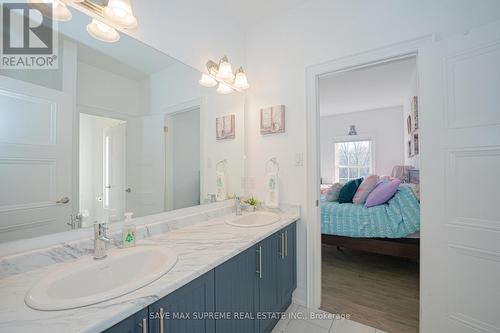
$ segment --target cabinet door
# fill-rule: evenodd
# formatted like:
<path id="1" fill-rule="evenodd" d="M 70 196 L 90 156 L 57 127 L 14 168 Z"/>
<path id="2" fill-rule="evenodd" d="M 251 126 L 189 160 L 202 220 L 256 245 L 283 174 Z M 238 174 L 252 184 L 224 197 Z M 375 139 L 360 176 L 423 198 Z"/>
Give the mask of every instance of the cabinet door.
<path id="1" fill-rule="evenodd" d="M 214 271 L 212 270 L 169 295 L 150 306 L 150 332 L 155 333 L 191 333 L 195 332 L 200 333 L 215 333 L 215 322 L 213 318 L 205 317 L 200 319 L 202 315 L 214 312 Z"/>
<path id="2" fill-rule="evenodd" d="M 231 313 L 230 318 L 216 320 L 215 324 L 217 333 L 252 333 L 257 332 L 258 326 L 257 320 L 255 320 L 258 307 L 258 294 L 257 257 L 256 246 L 254 246 L 226 262 L 215 269 L 215 309 L 216 313 Z"/>
<path id="3" fill-rule="evenodd" d="M 259 276 L 259 312 L 267 317 L 259 319 L 259 332 L 270 332 L 277 323 L 277 318 L 273 318 L 270 314 L 279 312 L 281 309 L 281 300 L 279 284 L 280 284 L 280 266 L 279 264 L 281 248 L 281 231 L 267 238 L 257 245 L 260 252 L 258 259 L 258 264 L 260 263 L 261 268 Z"/>
<path id="4" fill-rule="evenodd" d="M 148 333 L 148 308 L 142 310 L 122 321 L 110 328 L 104 331 L 103 333 Z"/>
<path id="5" fill-rule="evenodd" d="M 284 254 L 281 263 L 281 279 L 282 283 L 280 285 L 281 289 L 282 305 L 281 310 L 285 310 L 290 305 L 293 292 L 296 288 L 296 223 L 292 223 L 283 230 Z"/>

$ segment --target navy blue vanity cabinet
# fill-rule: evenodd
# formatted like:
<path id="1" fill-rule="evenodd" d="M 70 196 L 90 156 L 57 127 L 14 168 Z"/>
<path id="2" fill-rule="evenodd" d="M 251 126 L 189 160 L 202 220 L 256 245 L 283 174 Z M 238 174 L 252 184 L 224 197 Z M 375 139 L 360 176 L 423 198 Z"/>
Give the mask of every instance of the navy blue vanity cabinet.
<path id="1" fill-rule="evenodd" d="M 149 307 L 149 315 L 150 333 L 168 333 L 172 332 L 179 333 L 215 333 L 215 320 L 207 315 L 214 313 L 214 271 L 212 270 L 156 302 Z"/>
<path id="2" fill-rule="evenodd" d="M 207 273 L 184 286 L 107 330 L 103 333 L 236 333 L 270 333 L 279 319 L 279 314 L 291 304 L 292 294 L 296 287 L 296 259 L 297 255 L 296 238 L 296 223 L 292 223 Z"/>
<path id="3" fill-rule="evenodd" d="M 148 333 L 148 309 L 146 308 L 142 310 L 122 321 L 110 328 L 104 331 L 103 333 Z"/>
<path id="4" fill-rule="evenodd" d="M 258 275 L 259 281 L 259 310 L 260 314 L 259 323 L 259 332 L 271 332 L 278 320 L 273 314 L 281 311 L 281 306 L 282 300 L 280 287 L 281 283 L 280 279 L 282 274 L 282 266 L 280 265 L 282 246 L 281 230 L 260 242 L 257 246 L 259 271 Z"/>
<path id="5" fill-rule="evenodd" d="M 296 223 L 292 223 L 281 231 L 283 244 L 283 254 L 280 261 L 281 271 L 280 285 L 281 291 L 281 310 L 284 311 L 290 305 L 293 291 L 295 290 L 297 285 L 296 274 L 297 267 L 296 264 L 297 251 L 296 244 Z"/>
<path id="6" fill-rule="evenodd" d="M 215 268 L 215 309 L 217 314 L 224 315 L 224 318 L 217 319 L 215 323 L 217 333 L 255 333 L 258 329 L 258 323 L 255 319 L 258 308 L 258 303 L 257 254 L 257 246 L 253 246 L 242 253 Z"/>

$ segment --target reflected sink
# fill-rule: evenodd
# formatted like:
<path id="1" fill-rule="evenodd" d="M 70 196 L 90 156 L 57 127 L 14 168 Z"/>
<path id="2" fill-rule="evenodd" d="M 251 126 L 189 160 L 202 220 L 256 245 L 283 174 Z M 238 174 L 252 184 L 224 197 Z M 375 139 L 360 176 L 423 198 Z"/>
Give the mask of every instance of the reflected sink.
<path id="1" fill-rule="evenodd" d="M 25 303 L 32 308 L 39 310 L 60 310 L 76 308 L 98 303 L 132 292 L 156 280 L 173 268 L 177 261 L 177 255 L 171 250 L 157 246 L 138 246 L 125 249 L 112 249 L 108 251 L 108 256 L 101 260 L 96 260 L 91 257 L 86 257 L 71 263 L 63 264 L 34 285 L 25 296 Z"/>
<path id="2" fill-rule="evenodd" d="M 241 216 L 236 216 L 226 219 L 225 222 L 230 225 L 241 227 L 257 227 L 269 225 L 277 222 L 281 219 L 278 214 L 267 212 L 262 212 L 260 211 L 258 212 L 247 213 Z"/>

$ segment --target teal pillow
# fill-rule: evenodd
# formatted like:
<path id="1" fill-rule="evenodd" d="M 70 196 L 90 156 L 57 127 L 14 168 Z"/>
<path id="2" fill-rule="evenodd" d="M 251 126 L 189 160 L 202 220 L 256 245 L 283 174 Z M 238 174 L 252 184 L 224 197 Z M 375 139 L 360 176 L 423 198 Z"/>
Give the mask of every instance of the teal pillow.
<path id="1" fill-rule="evenodd" d="M 340 203 L 352 203 L 353 198 L 358 188 L 361 184 L 363 180 L 363 178 L 359 178 L 347 182 L 342 188 L 340 191 L 338 201 Z"/>

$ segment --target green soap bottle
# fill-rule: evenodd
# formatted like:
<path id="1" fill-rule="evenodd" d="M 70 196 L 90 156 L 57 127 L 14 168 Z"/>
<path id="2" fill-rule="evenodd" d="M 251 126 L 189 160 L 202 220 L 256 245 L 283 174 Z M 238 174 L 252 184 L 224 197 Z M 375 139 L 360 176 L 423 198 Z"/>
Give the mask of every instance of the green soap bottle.
<path id="1" fill-rule="evenodd" d="M 123 248 L 127 248 L 132 247 L 136 245 L 136 226 L 131 222 L 133 221 L 132 217 L 133 213 L 129 212 L 128 212 L 123 215 L 125 215 L 125 219 L 124 226 L 122 230 L 122 240 Z"/>

